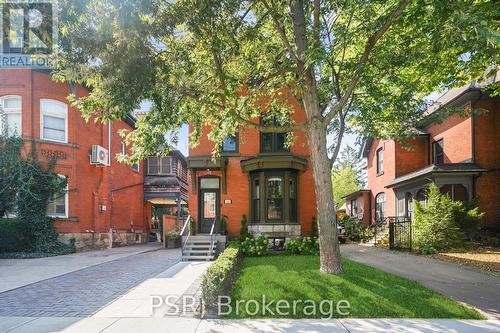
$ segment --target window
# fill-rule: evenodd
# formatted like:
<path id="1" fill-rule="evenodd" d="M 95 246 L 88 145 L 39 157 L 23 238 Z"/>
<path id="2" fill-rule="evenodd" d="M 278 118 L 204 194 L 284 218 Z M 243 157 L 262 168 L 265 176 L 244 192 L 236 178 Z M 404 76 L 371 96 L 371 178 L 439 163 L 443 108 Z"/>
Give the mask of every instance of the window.
<path id="1" fill-rule="evenodd" d="M 296 197 L 296 182 L 294 178 L 290 176 L 289 181 L 289 217 L 290 221 L 296 221 L 297 212 Z"/>
<path id="2" fill-rule="evenodd" d="M 384 219 L 385 213 L 385 203 L 386 199 L 385 197 L 385 193 L 381 193 L 377 194 L 375 201 L 375 214 L 376 222 L 380 222 Z"/>
<path id="3" fill-rule="evenodd" d="M 0 131 L 7 136 L 22 135 L 22 101 L 20 96 L 5 96 L 0 99 L 0 106 L 2 110 L 0 122 Z"/>
<path id="4" fill-rule="evenodd" d="M 259 221 L 260 219 L 260 181 L 258 178 L 254 178 L 253 180 L 252 178 L 252 217 L 254 221 Z"/>
<path id="5" fill-rule="evenodd" d="M 136 163 L 132 164 L 132 167 L 133 171 L 138 172 L 140 171 L 140 167 L 139 163 Z"/>
<path id="6" fill-rule="evenodd" d="M 427 202 L 427 189 L 419 189 L 417 192 L 416 196 L 416 200 L 417 200 L 422 204 L 425 206 L 426 206 Z"/>
<path id="7" fill-rule="evenodd" d="M 351 199 L 351 216 L 356 216 L 358 212 L 357 199 L 353 199 L 352 201 Z"/>
<path id="8" fill-rule="evenodd" d="M 405 215 L 411 218 L 412 218 L 413 214 L 413 197 L 412 193 L 408 192 L 405 194 L 405 198 L 406 208 L 405 206 L 406 213 Z"/>
<path id="9" fill-rule="evenodd" d="M 379 148 L 376 152 L 377 165 L 377 169 L 376 170 L 378 175 L 382 174 L 384 170 L 383 167 L 383 163 L 384 153 L 383 148 Z"/>
<path id="10" fill-rule="evenodd" d="M 286 133 L 261 133 L 261 152 L 267 153 L 274 152 L 285 152 L 289 151 L 289 148 L 285 146 L 286 140 Z M 282 126 L 281 122 L 275 118 L 271 119 L 262 119 L 261 122 L 263 126 Z"/>
<path id="11" fill-rule="evenodd" d="M 238 136 L 236 135 L 234 136 L 227 136 L 224 140 L 222 146 L 222 152 L 237 152 L 238 148 Z"/>
<path id="12" fill-rule="evenodd" d="M 47 210 L 47 215 L 53 217 L 61 217 L 63 218 L 68 217 L 68 185 L 66 185 L 66 188 L 60 192 L 53 195 L 50 199 L 48 203 Z M 60 176 L 63 177 L 65 176 Z"/>
<path id="13" fill-rule="evenodd" d="M 41 123 L 40 127 L 41 131 L 40 135 L 41 139 L 60 142 L 68 142 L 67 123 L 68 110 L 66 104 L 53 100 L 43 100 L 42 98 L 40 105 L 40 111 Z"/>
<path id="14" fill-rule="evenodd" d="M 267 220 L 283 220 L 283 177 L 272 177 L 267 179 L 267 187 L 266 191 L 267 203 Z"/>
<path id="15" fill-rule="evenodd" d="M 434 164 L 443 164 L 444 162 L 443 142 L 443 138 L 432 143 L 433 161 Z"/>
<path id="16" fill-rule="evenodd" d="M 126 153 L 126 146 L 124 141 L 121 141 L 120 144 L 120 150 L 121 154 L 125 155 Z"/>
<path id="17" fill-rule="evenodd" d="M 200 178 L 200 189 L 219 189 L 219 178 L 213 177 L 209 178 L 205 177 L 206 178 Z"/>
<path id="18" fill-rule="evenodd" d="M 173 169 L 172 164 L 175 163 L 175 158 L 173 162 L 173 158 L 169 156 L 165 157 L 148 157 L 147 162 L 147 174 L 150 175 L 169 175 L 173 173 Z M 138 168 L 137 166 L 137 170 L 138 172 Z"/>

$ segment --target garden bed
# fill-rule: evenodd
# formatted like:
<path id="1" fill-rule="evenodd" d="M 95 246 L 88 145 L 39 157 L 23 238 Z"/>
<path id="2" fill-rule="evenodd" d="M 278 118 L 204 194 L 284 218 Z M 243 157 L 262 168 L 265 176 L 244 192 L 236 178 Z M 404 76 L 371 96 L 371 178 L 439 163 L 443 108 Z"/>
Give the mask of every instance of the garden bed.
<path id="1" fill-rule="evenodd" d="M 489 272 L 500 273 L 500 248 L 484 247 L 479 247 L 472 250 L 460 251 L 456 251 L 445 253 L 441 253 L 429 255 L 429 257 L 440 260 L 450 262 L 456 264 L 468 266 L 480 269 L 481 270 Z"/>
<path id="2" fill-rule="evenodd" d="M 413 281 L 387 273 L 377 269 L 345 259 L 342 259 L 344 270 L 339 276 L 324 274 L 319 271 L 319 256 L 282 256 L 248 257 L 243 259 L 240 272 L 231 294 L 231 303 L 232 311 L 225 318 L 324 318 L 324 314 L 304 315 L 303 305 L 298 303 L 296 314 L 283 315 L 258 312 L 253 314 L 253 307 L 240 303 L 236 312 L 237 301 L 254 300 L 261 303 L 263 295 L 270 301 L 285 300 L 291 304 L 295 300 L 311 300 L 318 303 L 324 300 L 331 300 L 336 303 L 346 299 L 350 304 L 349 314 L 344 316 L 334 313 L 332 317 L 373 318 L 440 318 L 485 319 L 479 313 Z"/>

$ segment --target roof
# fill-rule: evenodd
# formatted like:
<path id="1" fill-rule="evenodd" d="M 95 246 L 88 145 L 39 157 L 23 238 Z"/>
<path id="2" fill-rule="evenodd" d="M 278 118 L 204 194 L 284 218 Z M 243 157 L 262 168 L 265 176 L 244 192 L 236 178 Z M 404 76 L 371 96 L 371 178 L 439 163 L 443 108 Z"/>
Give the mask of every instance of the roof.
<path id="1" fill-rule="evenodd" d="M 442 95 L 424 112 L 425 118 L 420 125 L 425 126 L 434 120 L 434 118 L 429 116 L 443 109 L 448 106 L 461 106 L 469 96 L 469 93 L 473 93 L 476 92 L 479 96 L 483 88 L 490 84 L 500 81 L 500 71 L 497 71 L 489 77 L 485 77 L 482 81 L 473 80 L 470 84 L 455 88 L 449 90 Z M 372 136 L 367 136 L 363 141 L 359 156 L 362 157 L 367 157 L 374 139 Z M 424 135 L 427 133 L 421 129 L 415 128 L 416 134 L 419 135 Z"/>
<path id="2" fill-rule="evenodd" d="M 447 164 L 434 165 L 433 164 L 411 173 L 406 174 L 400 177 L 396 178 L 387 185 L 386 188 L 389 188 L 401 185 L 403 184 L 417 179 L 434 175 L 453 174 L 477 174 L 482 173 L 488 171 L 487 169 L 481 168 L 476 165 L 472 163 L 451 163 Z"/>
<path id="3" fill-rule="evenodd" d="M 368 189 L 360 189 L 362 190 L 358 190 L 341 197 L 343 199 L 351 197 L 358 196 L 363 193 L 368 193 L 371 191 Z"/>

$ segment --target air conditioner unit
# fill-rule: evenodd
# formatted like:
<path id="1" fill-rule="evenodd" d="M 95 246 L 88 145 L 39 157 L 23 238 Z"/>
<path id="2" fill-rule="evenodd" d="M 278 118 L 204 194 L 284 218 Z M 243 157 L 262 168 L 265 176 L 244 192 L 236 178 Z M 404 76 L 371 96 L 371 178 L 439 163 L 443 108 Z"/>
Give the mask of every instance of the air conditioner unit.
<path id="1" fill-rule="evenodd" d="M 103 166 L 107 166 L 108 164 L 108 150 L 98 145 L 92 145 L 92 149 L 90 159 L 90 164 L 94 165 Z"/>

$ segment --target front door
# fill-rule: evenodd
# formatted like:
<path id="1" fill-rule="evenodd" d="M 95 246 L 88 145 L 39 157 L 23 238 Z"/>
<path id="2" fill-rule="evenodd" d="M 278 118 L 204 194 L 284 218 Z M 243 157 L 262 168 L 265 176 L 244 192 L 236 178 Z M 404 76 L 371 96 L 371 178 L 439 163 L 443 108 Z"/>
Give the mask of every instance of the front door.
<path id="1" fill-rule="evenodd" d="M 215 219 L 216 225 L 214 228 L 214 233 L 218 232 L 217 228 L 218 226 L 218 218 L 220 215 L 220 193 L 218 189 L 201 189 L 200 192 L 200 233 L 210 233 L 212 225 Z"/>

